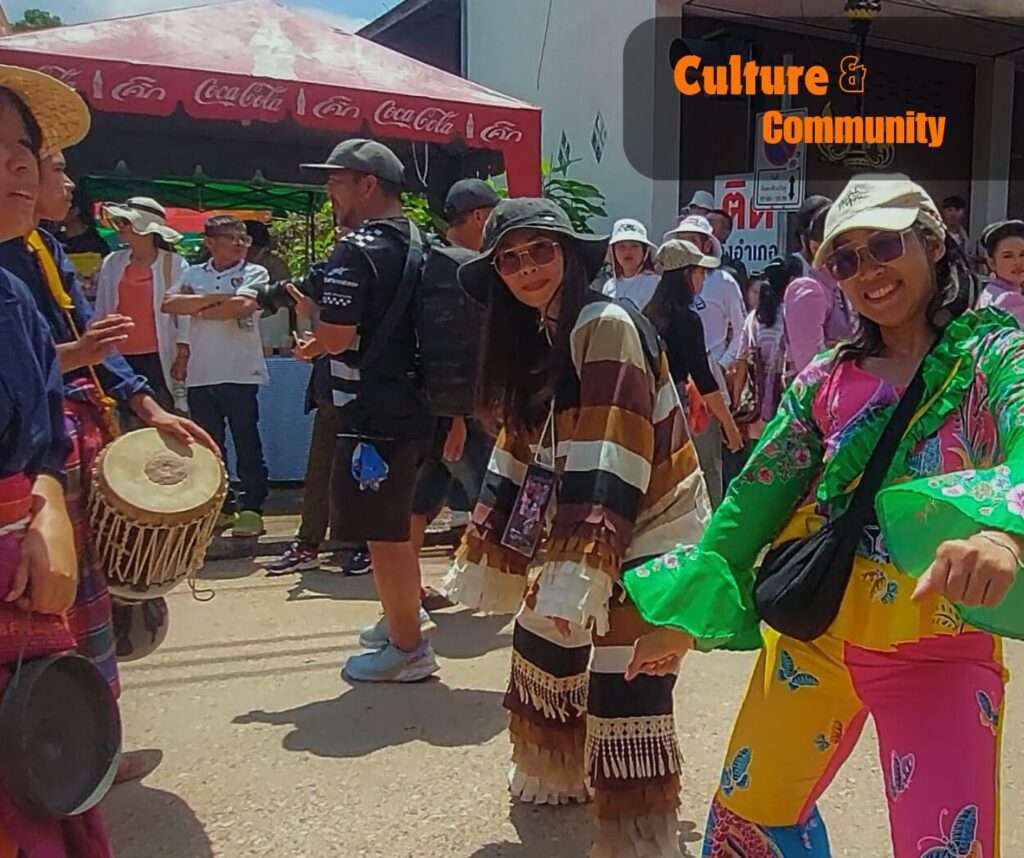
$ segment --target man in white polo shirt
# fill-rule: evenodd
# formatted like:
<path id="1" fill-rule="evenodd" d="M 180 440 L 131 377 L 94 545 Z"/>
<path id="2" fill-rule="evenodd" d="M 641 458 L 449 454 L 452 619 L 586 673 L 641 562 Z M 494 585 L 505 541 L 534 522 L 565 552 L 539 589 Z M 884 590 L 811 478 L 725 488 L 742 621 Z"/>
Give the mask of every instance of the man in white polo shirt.
<path id="1" fill-rule="evenodd" d="M 258 389 L 268 379 L 257 315 L 259 289 L 269 284 L 268 270 L 245 259 L 251 240 L 242 221 L 232 216 L 216 216 L 205 222 L 204 243 L 211 256 L 206 263 L 191 266 L 163 304 L 163 311 L 178 315 L 178 355 L 171 374 L 186 381 L 190 416 L 215 439 L 224 455 L 226 427 L 230 429 L 236 452 L 236 471 L 241 490 L 237 499 L 229 495 L 221 525 L 232 523 L 234 536 L 257 536 L 263 532 L 262 510 L 268 492 L 266 468 L 259 429 Z"/>
<path id="2" fill-rule="evenodd" d="M 709 364 L 727 404 L 731 404 L 726 377 L 739 353 L 740 341 L 746 314 L 742 293 L 736 279 L 728 272 L 716 268 L 706 277 L 702 291 L 694 299 L 693 305 L 700 316 L 704 331 Z M 706 480 L 712 505 L 715 509 L 722 502 L 724 491 L 723 466 L 723 434 L 721 424 L 712 416 L 709 429 L 693 439 Z M 707 218 L 701 215 L 687 215 L 676 228 L 665 234 L 664 240 L 675 238 L 693 242 L 703 253 L 722 259 L 723 248 Z"/>

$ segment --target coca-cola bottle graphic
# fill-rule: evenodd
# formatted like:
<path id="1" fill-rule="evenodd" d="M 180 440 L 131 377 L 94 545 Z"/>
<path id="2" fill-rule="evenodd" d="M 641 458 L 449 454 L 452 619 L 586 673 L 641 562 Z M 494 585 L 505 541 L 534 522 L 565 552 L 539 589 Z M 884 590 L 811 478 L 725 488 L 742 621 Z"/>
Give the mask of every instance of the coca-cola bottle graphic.
<path id="1" fill-rule="evenodd" d="M 473 113 L 470 113 L 467 119 L 465 130 L 466 132 L 466 140 L 472 140 L 475 136 L 475 122 Z"/>
<path id="2" fill-rule="evenodd" d="M 92 94 L 94 99 L 101 99 L 104 97 L 103 90 L 103 78 L 101 70 L 96 70 L 93 76 L 92 83 Z"/>
<path id="3" fill-rule="evenodd" d="M 297 98 L 296 103 L 297 115 L 302 116 L 306 116 L 306 97 L 304 88 L 300 88 Z"/>

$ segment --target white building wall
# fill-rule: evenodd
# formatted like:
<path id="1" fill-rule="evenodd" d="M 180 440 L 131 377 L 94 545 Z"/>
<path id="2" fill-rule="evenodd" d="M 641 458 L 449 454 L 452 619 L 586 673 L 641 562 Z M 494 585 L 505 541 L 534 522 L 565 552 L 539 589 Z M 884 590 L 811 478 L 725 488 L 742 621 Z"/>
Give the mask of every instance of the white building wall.
<path id="1" fill-rule="evenodd" d="M 570 177 L 595 183 L 605 195 L 609 219 L 591 221 L 595 230 L 608 230 L 617 217 L 638 217 L 653 231 L 655 240 L 664 232 L 675 213 L 676 182 L 656 183 L 640 174 L 628 163 L 622 144 L 623 45 L 634 28 L 655 15 L 656 0 L 600 0 L 467 0 L 464 5 L 465 48 L 465 75 L 472 80 L 540 106 L 543 110 L 543 155 L 554 162 L 563 132 L 570 143 L 572 157 L 582 159 L 570 169 Z M 601 114 L 608 134 L 600 163 L 590 145 L 596 115 Z M 655 185 L 669 185 L 671 204 L 655 200 L 666 193 Z M 646 81 L 637 81 L 636 86 L 650 86 Z"/>

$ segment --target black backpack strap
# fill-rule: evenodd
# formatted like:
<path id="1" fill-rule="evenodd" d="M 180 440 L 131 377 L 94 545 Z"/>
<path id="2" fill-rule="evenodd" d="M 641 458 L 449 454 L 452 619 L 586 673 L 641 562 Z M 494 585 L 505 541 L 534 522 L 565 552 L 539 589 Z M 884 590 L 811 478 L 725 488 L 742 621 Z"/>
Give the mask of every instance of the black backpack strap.
<path id="1" fill-rule="evenodd" d="M 358 368 L 362 372 L 374 364 L 381 356 L 389 343 L 402 316 L 411 304 L 419 281 L 424 252 L 423 239 L 417 226 L 410 218 L 409 223 L 409 244 L 401 280 L 393 302 L 386 312 L 378 328 L 368 349 L 359 362 Z"/>

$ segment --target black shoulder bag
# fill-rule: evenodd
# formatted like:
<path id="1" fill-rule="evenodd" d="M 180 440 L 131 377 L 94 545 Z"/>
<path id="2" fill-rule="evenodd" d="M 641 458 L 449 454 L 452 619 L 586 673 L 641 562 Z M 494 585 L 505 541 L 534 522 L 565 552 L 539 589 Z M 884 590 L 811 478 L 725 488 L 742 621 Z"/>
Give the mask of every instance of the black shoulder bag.
<path id="1" fill-rule="evenodd" d="M 924 392 L 923 361 L 910 385 L 901 398 L 872 454 L 846 511 L 809 536 L 789 541 L 769 551 L 758 570 L 754 590 L 754 600 L 757 613 L 769 626 L 786 635 L 802 641 L 814 640 L 825 632 L 837 616 L 852 571 L 854 559 L 864 528 L 875 520 L 874 500 L 889 469 L 897 449 L 912 420 Z"/>

